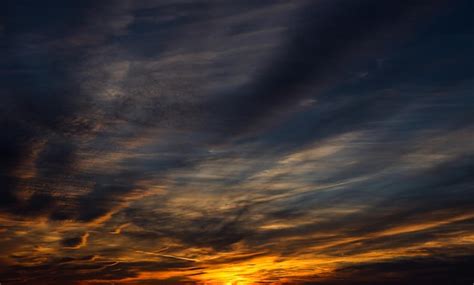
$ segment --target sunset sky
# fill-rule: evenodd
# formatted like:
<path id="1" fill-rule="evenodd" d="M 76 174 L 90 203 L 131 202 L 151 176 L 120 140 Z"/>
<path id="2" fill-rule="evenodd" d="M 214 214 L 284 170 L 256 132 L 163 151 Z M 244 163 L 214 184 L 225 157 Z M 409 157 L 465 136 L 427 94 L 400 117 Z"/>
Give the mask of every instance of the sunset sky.
<path id="1" fill-rule="evenodd" d="M 56 0 L 2 0 L 0 12 L 0 285 L 227 285 L 458 284 L 474 284 L 474 0 Z"/>

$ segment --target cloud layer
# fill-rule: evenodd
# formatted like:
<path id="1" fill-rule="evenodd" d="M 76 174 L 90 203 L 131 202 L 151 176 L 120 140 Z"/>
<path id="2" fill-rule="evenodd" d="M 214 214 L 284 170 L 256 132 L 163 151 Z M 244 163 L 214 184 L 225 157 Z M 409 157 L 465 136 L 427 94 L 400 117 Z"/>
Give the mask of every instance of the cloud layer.
<path id="1" fill-rule="evenodd" d="M 465 284 L 473 281 L 474 249 L 474 107 L 473 4 L 466 0 L 407 1 L 345 0 L 291 1 L 284 0 L 252 1 L 168 0 L 80 2 L 8 0 L 0 16 L 0 93 L 0 282 L 7 284 L 303 284 Z"/>

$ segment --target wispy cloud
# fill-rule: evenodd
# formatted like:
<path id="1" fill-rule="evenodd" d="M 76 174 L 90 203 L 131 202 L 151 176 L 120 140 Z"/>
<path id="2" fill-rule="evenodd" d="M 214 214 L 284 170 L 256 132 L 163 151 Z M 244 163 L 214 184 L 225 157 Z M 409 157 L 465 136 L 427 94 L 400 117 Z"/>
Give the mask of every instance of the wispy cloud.
<path id="1" fill-rule="evenodd" d="M 0 59 L 0 158 L 0 281 L 9 284 L 332 284 L 445 284 L 451 282 L 472 282 L 474 230 L 473 162 L 473 45 L 472 5 L 471 1 L 378 1 L 374 0 L 266 1 L 149 0 L 70 4 L 53 1 L 33 3 L 10 1 L 0 13 L 0 49 L 6 56 Z"/>

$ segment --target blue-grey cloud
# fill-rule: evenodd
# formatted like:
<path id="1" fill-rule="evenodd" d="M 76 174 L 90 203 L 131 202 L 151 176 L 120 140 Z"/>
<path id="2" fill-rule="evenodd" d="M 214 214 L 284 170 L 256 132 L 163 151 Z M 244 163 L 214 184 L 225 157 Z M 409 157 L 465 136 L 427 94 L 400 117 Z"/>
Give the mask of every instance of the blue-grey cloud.
<path id="1" fill-rule="evenodd" d="M 474 26 L 471 1 L 374 1 L 288 1 L 282 0 L 250 1 L 165 0 L 121 1 L 66 3 L 59 1 L 8 1 L 0 13 L 0 68 L 0 265 L 0 282 L 15 284 L 86 284 L 120 282 L 127 284 L 342 284 L 421 284 L 468 281 L 474 240 L 473 185 L 473 61 L 472 50 Z"/>

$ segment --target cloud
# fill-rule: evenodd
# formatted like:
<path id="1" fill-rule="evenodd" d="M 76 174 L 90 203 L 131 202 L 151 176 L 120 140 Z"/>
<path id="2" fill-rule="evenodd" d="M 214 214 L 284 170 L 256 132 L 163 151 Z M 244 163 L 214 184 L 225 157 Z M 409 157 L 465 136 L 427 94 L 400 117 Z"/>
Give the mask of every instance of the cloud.
<path id="1" fill-rule="evenodd" d="M 54 1 L 38 3 L 8 3 L 0 18 L 3 57 L 0 61 L 0 158 L 0 281 L 13 284 L 156 284 L 307 284 L 426 283 L 434 278 L 441 283 L 454 274 L 456 283 L 468 280 L 474 239 L 472 186 L 473 182 L 472 49 L 471 1 L 274 1 L 148 1 L 88 2 L 70 6 Z"/>
<path id="2" fill-rule="evenodd" d="M 74 249 L 78 249 L 87 245 L 87 242 L 89 237 L 89 233 L 87 232 L 82 235 L 83 236 L 77 237 L 66 238 L 61 241 L 62 245 L 66 248 Z"/>
<path id="3" fill-rule="evenodd" d="M 345 268 L 338 271 L 339 277 L 334 280 L 328 280 L 324 278 L 315 278 L 317 281 L 301 283 L 305 284 L 363 284 L 367 282 L 376 283 L 380 280 L 387 284 L 444 284 L 444 282 L 466 282 L 470 277 L 468 270 L 472 263 L 472 256 L 462 256 L 455 259 L 445 259 L 439 260 L 428 258 L 419 258 L 412 260 L 400 260 L 391 262 L 372 264 L 366 264 L 358 266 Z"/>

